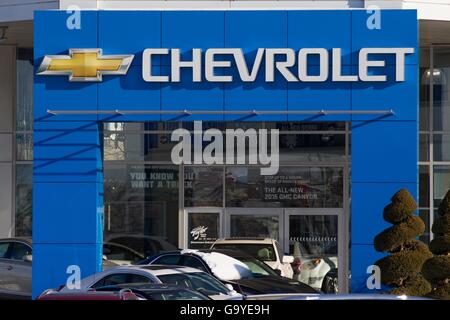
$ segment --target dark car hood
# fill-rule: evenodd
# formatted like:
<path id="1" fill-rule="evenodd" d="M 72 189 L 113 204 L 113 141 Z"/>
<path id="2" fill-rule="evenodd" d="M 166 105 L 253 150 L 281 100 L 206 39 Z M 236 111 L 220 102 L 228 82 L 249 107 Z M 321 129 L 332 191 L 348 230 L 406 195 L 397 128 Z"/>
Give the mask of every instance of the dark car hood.
<path id="1" fill-rule="evenodd" d="M 317 293 L 317 291 L 311 287 L 305 284 L 296 281 L 291 279 L 280 277 L 267 276 L 267 277 L 250 278 L 228 281 L 226 281 L 233 285 L 239 285 L 243 291 L 250 291 L 250 293 L 260 294 L 283 293 Z"/>

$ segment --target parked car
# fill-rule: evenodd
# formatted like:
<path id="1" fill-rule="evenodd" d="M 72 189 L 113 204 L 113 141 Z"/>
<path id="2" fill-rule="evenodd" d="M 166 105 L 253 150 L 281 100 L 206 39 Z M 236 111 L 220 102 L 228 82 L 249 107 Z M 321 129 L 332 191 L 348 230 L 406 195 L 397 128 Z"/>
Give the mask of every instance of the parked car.
<path id="1" fill-rule="evenodd" d="M 427 298 L 401 295 L 401 296 L 392 295 L 384 294 L 335 294 L 337 295 L 321 294 L 312 295 L 306 294 L 302 295 L 296 294 L 276 294 L 274 295 L 259 295 L 247 296 L 245 300 L 433 300 Z"/>
<path id="2" fill-rule="evenodd" d="M 101 291 L 107 291 L 120 292 L 124 290 L 130 290 L 137 296 L 146 300 L 211 300 L 209 297 L 199 292 L 185 287 L 169 285 L 165 284 L 152 284 L 146 283 L 144 284 L 123 284 L 114 286 L 110 286 L 98 288 L 94 289 L 98 292 Z"/>
<path id="3" fill-rule="evenodd" d="M 317 249 L 311 248 L 305 248 L 298 242 L 294 244 L 294 263 L 292 264 L 294 272 L 293 280 L 294 279 L 309 285 L 317 290 L 320 290 L 326 293 L 338 293 L 338 274 L 337 270 L 338 266 L 338 258 L 336 254 L 337 250 L 336 244 L 333 244 L 327 247 L 321 247 L 320 249 L 321 253 L 319 254 Z M 316 252 L 316 254 L 303 254 L 306 252 Z"/>
<path id="4" fill-rule="evenodd" d="M 137 295 L 129 289 L 122 289 L 117 291 L 113 290 L 106 291 L 87 291 L 65 292 L 61 292 L 56 290 L 50 289 L 41 294 L 36 300 L 98 300 L 96 301 L 103 300 L 145 300 L 145 298 Z"/>
<path id="5" fill-rule="evenodd" d="M 3 297 L 18 299 L 31 299 L 31 293 L 32 282 L 31 278 L 32 274 L 32 241 L 31 237 L 18 237 L 16 238 L 12 238 L 0 239 L 0 296 Z M 119 265 L 111 261 L 103 258 L 103 269 L 107 269 Z"/>
<path id="6" fill-rule="evenodd" d="M 294 256 L 284 255 L 280 245 L 277 240 L 268 238 L 260 239 L 250 239 L 246 238 L 242 239 L 236 238 L 230 239 L 219 239 L 215 241 L 211 247 L 211 249 L 222 249 L 239 250 L 244 252 L 265 263 L 278 272 L 282 277 L 293 278 L 293 270 L 291 265 L 294 261 Z"/>
<path id="7" fill-rule="evenodd" d="M 107 260 L 112 262 L 118 265 L 130 265 L 142 260 L 144 257 L 143 255 L 126 246 L 119 244 L 111 242 L 105 242 L 103 245 L 103 255 Z"/>
<path id="8" fill-rule="evenodd" d="M 231 285 L 238 292 L 242 294 L 287 293 L 318 293 L 312 287 L 294 280 L 282 277 L 265 263 L 241 251 L 233 250 L 223 250 L 216 249 L 212 250 L 186 250 L 164 253 L 148 258 L 139 264 L 175 265 L 187 266 L 201 270 L 214 276 L 225 284 Z"/>
<path id="9" fill-rule="evenodd" d="M 96 289 L 102 287 L 133 283 L 161 283 L 181 286 L 198 291 L 214 299 L 223 299 L 231 295 L 236 294 L 231 288 L 226 286 L 210 275 L 197 269 L 187 267 L 158 265 L 153 265 L 149 266 L 120 266 L 108 269 L 85 278 L 81 280 L 80 290 Z M 61 290 L 61 292 L 73 291 L 64 286 Z"/>
<path id="10" fill-rule="evenodd" d="M 22 237 L 24 238 L 16 238 L 0 239 L 0 296 L 5 297 L 19 299 L 30 299 L 31 297 L 32 256 L 32 243 L 30 238 Z"/>
<path id="11" fill-rule="evenodd" d="M 335 294 L 339 293 L 338 276 L 338 268 L 334 268 L 327 272 L 327 273 L 323 279 L 322 282 L 321 291 L 324 293 L 331 293 Z"/>
<path id="12" fill-rule="evenodd" d="M 177 250 L 178 248 L 172 244 L 162 237 L 155 236 L 151 236 L 139 234 L 130 234 L 125 233 L 121 234 L 113 234 L 105 235 L 105 243 L 113 243 L 122 245 L 145 257 L 151 256 L 156 254 L 160 252 Z"/>

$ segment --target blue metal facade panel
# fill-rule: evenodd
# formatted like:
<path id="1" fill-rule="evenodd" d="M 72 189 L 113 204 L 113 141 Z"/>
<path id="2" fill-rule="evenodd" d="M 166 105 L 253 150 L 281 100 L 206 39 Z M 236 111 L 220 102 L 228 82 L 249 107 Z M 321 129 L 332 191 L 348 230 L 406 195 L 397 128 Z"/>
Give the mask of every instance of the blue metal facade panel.
<path id="1" fill-rule="evenodd" d="M 417 134 L 418 86 L 417 19 L 415 11 L 391 10 L 382 12 L 380 30 L 367 29 L 368 12 L 364 11 L 227 11 L 201 12 L 91 11 L 81 12 L 81 29 L 70 30 L 65 26 L 69 15 L 64 11 L 35 12 L 35 64 L 39 65 L 45 55 L 66 54 L 69 48 L 102 48 L 104 54 L 135 54 L 133 65 L 126 76 L 105 76 L 101 83 L 69 83 L 65 77 L 35 77 L 35 143 L 33 232 L 34 242 L 33 277 L 33 297 L 46 289 L 64 284 L 68 276 L 66 270 L 69 265 L 78 264 L 83 277 L 101 269 L 103 195 L 101 145 L 99 141 L 99 122 L 104 121 L 195 120 L 285 121 L 289 120 L 332 121 L 352 120 L 352 232 L 351 259 L 352 289 L 361 292 L 367 277 L 366 270 L 381 254 L 375 252 L 371 243 L 372 236 L 386 227 L 382 217 L 382 210 L 395 190 L 405 186 L 415 195 L 417 187 Z M 144 82 L 140 75 L 143 49 L 154 47 L 181 48 L 183 59 L 189 59 L 191 48 L 242 48 L 248 62 L 252 62 L 258 48 L 299 48 L 303 47 L 342 48 L 344 73 L 354 72 L 357 60 L 356 52 L 363 47 L 414 47 L 416 52 L 406 57 L 406 81 L 398 84 L 390 76 L 388 82 L 380 84 L 342 83 L 288 83 L 279 77 L 272 83 L 263 82 L 261 76 L 253 83 L 193 83 L 188 72 L 184 72 L 180 83 L 152 84 Z M 393 108 L 396 115 L 388 117 L 333 115 L 311 117 L 280 114 L 275 116 L 209 115 L 202 116 L 134 115 L 48 115 L 46 109 L 73 110 L 179 110 L 309 110 L 314 109 L 365 110 Z M 169 59 L 155 59 L 155 72 L 166 73 Z"/>

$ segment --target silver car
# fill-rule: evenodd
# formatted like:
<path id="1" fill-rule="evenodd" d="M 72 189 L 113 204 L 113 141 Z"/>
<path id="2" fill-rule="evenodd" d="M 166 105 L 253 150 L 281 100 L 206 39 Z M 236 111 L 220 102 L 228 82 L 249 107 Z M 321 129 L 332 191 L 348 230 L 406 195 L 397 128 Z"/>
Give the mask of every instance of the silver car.
<path id="1" fill-rule="evenodd" d="M 0 298 L 25 299 L 31 299 L 32 289 L 32 239 L 28 237 L 20 237 L 16 238 L 0 239 Z M 103 269 L 115 267 L 119 264 L 103 258 Z"/>
<path id="2" fill-rule="evenodd" d="M 0 239 L 0 296 L 10 298 L 31 298 L 32 256 L 32 245 L 31 238 L 16 238 Z"/>

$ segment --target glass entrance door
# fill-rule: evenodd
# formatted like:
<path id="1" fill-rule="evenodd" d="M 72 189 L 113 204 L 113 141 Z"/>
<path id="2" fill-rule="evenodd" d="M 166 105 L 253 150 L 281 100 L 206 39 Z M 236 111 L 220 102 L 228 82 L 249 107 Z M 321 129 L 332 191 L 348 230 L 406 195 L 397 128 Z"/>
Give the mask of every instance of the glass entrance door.
<path id="1" fill-rule="evenodd" d="M 346 252 L 345 247 L 344 210 L 337 208 L 272 208 L 268 209 L 254 208 L 226 208 L 224 212 L 224 219 L 225 227 L 224 233 L 226 238 L 270 238 L 278 241 L 284 254 L 294 256 L 294 262 L 291 266 L 293 270 L 293 278 L 309 285 L 318 290 L 325 290 L 325 292 L 334 292 L 340 290 L 337 288 L 344 288 Z"/>
<path id="2" fill-rule="evenodd" d="M 225 222 L 225 233 L 228 238 L 270 238 L 275 239 L 280 242 L 283 237 L 283 209 L 276 209 L 278 208 L 264 209 L 231 208 L 226 209 Z"/>
<path id="3" fill-rule="evenodd" d="M 198 209 L 192 208 L 185 210 L 185 225 L 187 229 L 185 233 L 185 247 L 191 249 L 208 249 L 218 238 L 222 237 L 221 227 L 222 225 L 222 210 L 218 209 L 196 208 Z"/>
<path id="4" fill-rule="evenodd" d="M 294 279 L 305 283 L 319 290 L 327 292 L 332 292 L 344 287 L 344 256 L 346 253 L 345 249 L 343 211 L 342 209 L 327 209 L 304 208 L 300 209 L 285 209 L 285 220 L 284 230 L 285 232 L 284 243 L 285 252 L 294 257 Z"/>

